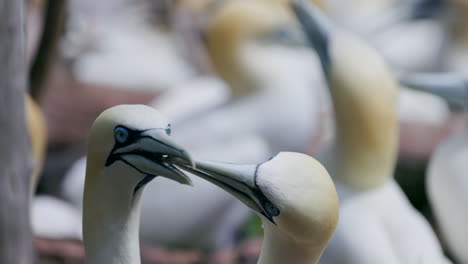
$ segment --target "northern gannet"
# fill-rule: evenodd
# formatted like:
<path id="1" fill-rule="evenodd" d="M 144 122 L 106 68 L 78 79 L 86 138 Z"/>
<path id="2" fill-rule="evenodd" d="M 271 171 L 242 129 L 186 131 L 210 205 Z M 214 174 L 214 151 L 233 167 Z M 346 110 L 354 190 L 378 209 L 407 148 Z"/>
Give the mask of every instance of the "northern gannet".
<path id="1" fill-rule="evenodd" d="M 316 160 L 305 154 L 289 152 L 281 152 L 266 162 L 252 165 L 241 165 L 230 163 L 207 161 L 195 161 L 196 169 L 178 164 L 182 168 L 203 178 L 220 187 L 234 196 L 257 213 L 262 219 L 264 231 L 264 239 L 261 253 L 258 263 L 263 264 L 282 264 L 286 263 L 303 264 L 311 264 L 317 262 L 335 230 L 339 213 L 339 200 L 333 182 L 324 167 Z"/>
<path id="2" fill-rule="evenodd" d="M 341 200 L 340 207 L 340 219 L 337 230 L 323 256 L 321 263 L 357 263 L 361 264 L 390 263 L 447 263 L 435 234 L 428 223 L 412 206 L 392 177 L 397 155 L 398 131 L 396 104 L 399 87 L 380 55 L 358 38 L 335 27 L 332 22 L 311 4 L 300 0 L 292 2 L 293 8 L 311 43 L 318 52 L 329 87 L 335 111 L 336 138 L 334 142 L 321 157 L 324 165 L 333 177 Z"/>
<path id="3" fill-rule="evenodd" d="M 139 236 L 140 201 L 143 188 L 149 182 L 157 176 L 162 176 L 182 184 L 191 184 L 190 179 L 172 165 L 168 158 L 178 157 L 184 160 L 191 160 L 187 153 L 169 139 L 170 126 L 167 120 L 157 111 L 151 107 L 140 105 L 120 105 L 109 109 L 103 112 L 92 125 L 88 143 L 88 149 L 83 212 L 83 236 L 86 255 L 86 263 L 93 264 L 111 263 L 116 264 L 140 263 Z M 171 204 L 175 201 L 165 201 Z"/>
<path id="4" fill-rule="evenodd" d="M 468 148 L 468 126 L 465 120 L 465 126 L 448 137 L 438 146 L 432 155 L 428 165 L 427 174 L 426 187 L 431 206 L 433 209 L 440 230 L 449 250 L 453 255 L 458 263 L 468 263 L 468 253 L 465 248 L 468 243 L 468 228 L 465 221 L 468 217 L 468 210 L 467 206 L 468 202 L 468 180 L 467 176 Z M 467 107 L 468 105 L 468 80 L 456 74 L 414 74 L 400 78 L 401 82 L 409 87 L 428 92 L 441 96 L 446 99 L 451 103 Z"/>

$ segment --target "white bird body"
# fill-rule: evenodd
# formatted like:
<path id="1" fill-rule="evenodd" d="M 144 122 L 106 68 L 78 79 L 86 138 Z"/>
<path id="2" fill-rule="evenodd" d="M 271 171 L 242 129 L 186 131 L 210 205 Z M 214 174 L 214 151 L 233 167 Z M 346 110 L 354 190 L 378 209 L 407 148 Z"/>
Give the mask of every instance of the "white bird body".
<path id="1" fill-rule="evenodd" d="M 442 253 L 437 239 L 433 234 L 431 227 L 424 217 L 414 210 L 401 189 L 393 179 L 389 179 L 383 186 L 366 191 L 358 192 L 351 191 L 337 183 L 337 190 L 340 195 L 340 221 L 332 240 L 321 258 L 320 263 L 327 264 L 352 263 L 389 263 L 451 263 L 441 257 Z M 364 245 L 369 242 L 372 245 Z"/>
<path id="2" fill-rule="evenodd" d="M 398 106 L 398 114 L 400 122 L 412 123 L 416 122 L 428 125 L 432 127 L 441 127 L 445 125 L 450 118 L 451 114 L 448 103 L 439 97 L 426 92 L 410 90 L 409 88 L 402 87 L 400 91 Z"/>
<path id="3" fill-rule="evenodd" d="M 224 82 L 215 76 L 200 76 L 202 77 L 193 78 L 180 85 L 175 86 L 155 98 L 149 105 L 157 109 L 171 120 L 173 126 L 178 126 L 211 110 L 218 107 L 221 107 L 227 103 L 229 99 L 230 93 L 228 88 Z"/>
<path id="4" fill-rule="evenodd" d="M 367 36 L 369 40 L 388 62 L 391 67 L 397 72 L 425 72 L 438 70 L 442 67 L 441 58 L 441 52 L 445 43 L 445 28 L 438 20 L 428 19 L 423 20 L 405 21 L 392 25 L 372 35 Z"/>
<path id="5" fill-rule="evenodd" d="M 334 179 L 341 202 L 339 223 L 336 231 L 329 245 L 324 252 L 323 264 L 345 263 L 362 264 L 385 263 L 443 263 L 447 262 L 436 236 L 425 219 L 412 207 L 402 191 L 392 178 L 396 161 L 398 138 L 397 101 L 399 87 L 383 59 L 378 53 L 353 35 L 340 31 L 315 7 L 308 7 L 305 1 L 297 0 L 294 5 L 296 13 L 310 40 L 318 52 L 326 75 L 334 107 L 336 132 L 335 141 L 322 152 L 318 159 L 323 163 Z"/>
<path id="6" fill-rule="evenodd" d="M 428 195 L 444 240 L 458 263 L 468 263 L 468 254 L 465 247 L 468 243 L 468 229 L 466 226 L 466 219 L 468 219 L 468 210 L 466 205 L 468 204 L 468 180 L 467 173 L 468 151 L 468 127 L 466 127 L 450 136 L 439 145 L 431 157 L 428 168 L 427 183 L 427 187 Z"/>
<path id="7" fill-rule="evenodd" d="M 366 38 L 382 55 L 388 62 L 394 70 L 404 72 L 412 72 L 433 71 L 441 68 L 441 51 L 445 42 L 445 30 L 444 26 L 439 19 L 428 18 L 422 19 L 411 19 L 411 13 L 414 6 L 417 1 L 411 0 L 384 0 L 368 1 L 330 0 L 326 10 L 330 17 L 342 26 Z"/>
<path id="8" fill-rule="evenodd" d="M 45 195 L 39 195 L 34 197 L 31 204 L 31 223 L 34 235 L 36 236 L 57 239 L 82 239 L 82 230 L 81 211 L 69 203 L 54 197 Z"/>
<path id="9" fill-rule="evenodd" d="M 65 55 L 74 58 L 73 72 L 78 80 L 94 83 L 104 83 L 113 87 L 126 89 L 130 88 L 151 91 L 161 91 L 183 83 L 197 75 L 195 70 L 183 56 L 182 47 L 177 41 L 177 37 L 174 32 L 150 25 L 147 11 L 148 7 L 140 2 L 131 6 L 128 1 L 119 0 L 97 8 L 94 2 L 75 1 L 70 27 L 70 32 L 65 39 L 63 47 Z M 90 12 L 88 4 L 94 7 L 94 12 Z"/>

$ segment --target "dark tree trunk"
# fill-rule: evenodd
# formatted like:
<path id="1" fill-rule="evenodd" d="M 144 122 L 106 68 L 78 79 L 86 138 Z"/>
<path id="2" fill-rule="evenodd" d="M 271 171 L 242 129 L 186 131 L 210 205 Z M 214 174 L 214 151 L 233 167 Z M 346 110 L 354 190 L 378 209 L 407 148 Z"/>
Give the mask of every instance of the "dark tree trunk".
<path id="1" fill-rule="evenodd" d="M 0 263 L 11 264 L 30 264 L 34 262 L 33 248 L 29 212 L 29 193 L 30 175 L 32 164 L 26 127 L 25 118 L 24 100 L 26 89 L 25 33 L 24 0 L 0 0 L 0 58 L 1 62 L 0 71 L 0 200 Z"/>

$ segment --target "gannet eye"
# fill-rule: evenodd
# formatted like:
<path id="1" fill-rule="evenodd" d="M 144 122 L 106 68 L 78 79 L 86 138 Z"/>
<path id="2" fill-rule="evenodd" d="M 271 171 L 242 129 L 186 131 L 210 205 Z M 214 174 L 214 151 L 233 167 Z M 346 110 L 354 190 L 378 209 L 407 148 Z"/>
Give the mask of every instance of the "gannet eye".
<path id="1" fill-rule="evenodd" d="M 265 209 L 268 214 L 273 217 L 276 216 L 278 216 L 280 213 L 279 209 L 271 203 L 270 202 L 266 202 L 265 205 Z"/>
<path id="2" fill-rule="evenodd" d="M 114 136 L 115 140 L 119 143 L 125 143 L 127 140 L 129 135 L 128 130 L 122 127 L 116 127 L 114 131 Z"/>
<path id="3" fill-rule="evenodd" d="M 166 134 L 170 136 L 171 132 L 171 124 L 168 124 L 166 128 L 165 129 Z"/>

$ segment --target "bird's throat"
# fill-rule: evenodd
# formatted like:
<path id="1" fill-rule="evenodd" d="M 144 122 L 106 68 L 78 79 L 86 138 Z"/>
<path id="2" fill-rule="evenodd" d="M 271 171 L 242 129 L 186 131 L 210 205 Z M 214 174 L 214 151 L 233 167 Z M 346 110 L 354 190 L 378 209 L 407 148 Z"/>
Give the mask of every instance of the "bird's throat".
<path id="1" fill-rule="evenodd" d="M 318 245 L 302 244 L 281 233 L 270 224 L 264 222 L 264 240 L 261 253 L 258 264 L 282 264 L 286 263 L 303 264 L 308 264 L 317 263 L 326 245 Z"/>

